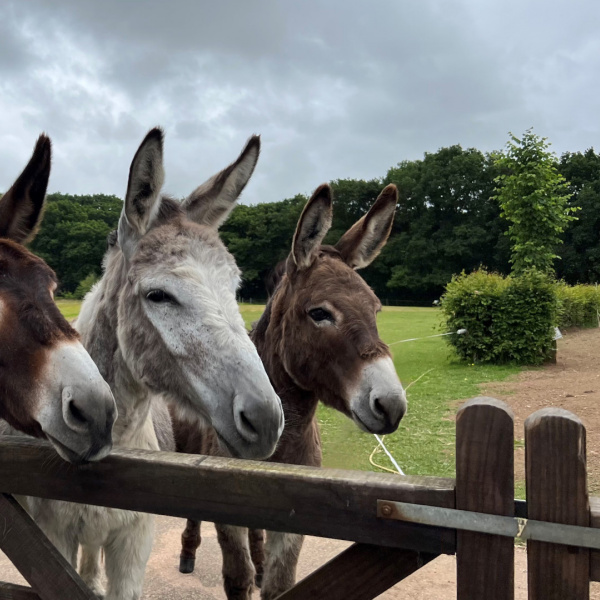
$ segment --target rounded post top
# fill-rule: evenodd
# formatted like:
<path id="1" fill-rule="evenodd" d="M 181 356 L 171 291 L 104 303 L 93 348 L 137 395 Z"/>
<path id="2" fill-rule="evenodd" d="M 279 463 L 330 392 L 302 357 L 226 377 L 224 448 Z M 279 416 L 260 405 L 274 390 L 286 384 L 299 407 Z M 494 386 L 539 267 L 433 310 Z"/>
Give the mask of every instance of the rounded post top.
<path id="1" fill-rule="evenodd" d="M 514 419 L 514 414 L 512 410 L 505 402 L 491 397 L 480 396 L 471 399 L 467 401 L 461 406 L 457 412 L 457 417 L 461 415 L 464 412 L 474 407 L 492 407 L 504 412 L 512 419 Z"/>
<path id="2" fill-rule="evenodd" d="M 565 409 L 557 407 L 547 407 L 540 409 L 529 416 L 525 421 L 525 428 L 535 427 L 541 423 L 539 422 L 549 419 L 562 419 L 570 421 L 579 426 L 584 427 L 583 423 L 579 417 L 573 413 Z"/>

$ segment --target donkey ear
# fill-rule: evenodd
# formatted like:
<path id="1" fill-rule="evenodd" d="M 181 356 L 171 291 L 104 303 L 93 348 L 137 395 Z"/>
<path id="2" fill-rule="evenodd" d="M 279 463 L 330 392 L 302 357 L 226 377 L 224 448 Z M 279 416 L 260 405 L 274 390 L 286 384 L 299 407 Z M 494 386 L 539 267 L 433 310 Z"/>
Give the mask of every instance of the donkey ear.
<path id="1" fill-rule="evenodd" d="M 317 189 L 305 207 L 301 215 L 293 238 L 292 255 L 298 268 L 303 269 L 310 267 L 317 255 L 320 246 L 332 223 L 332 193 L 329 184 L 322 184 Z"/>
<path id="2" fill-rule="evenodd" d="M 163 131 L 159 128 L 154 128 L 148 133 L 138 149 L 131 163 L 127 191 L 123 208 L 119 221 L 118 236 L 121 248 L 127 259 L 132 255 L 141 237 L 148 231 L 160 205 L 159 196 L 164 180 L 163 157 Z"/>
<path id="3" fill-rule="evenodd" d="M 20 243 L 24 243 L 34 238 L 42 216 L 51 165 L 51 140 L 43 133 L 38 139 L 31 158 L 26 167 L 10 189 L 0 198 L 0 237 L 8 238 Z"/>
<path id="4" fill-rule="evenodd" d="M 378 255 L 389 237 L 391 230 L 398 198 L 398 192 L 395 185 L 391 184 L 385 187 L 367 214 L 363 217 L 345 233 L 335 246 L 344 260 L 351 268 L 358 269 L 368 266 Z"/>
<path id="5" fill-rule="evenodd" d="M 248 141 L 237 160 L 226 168 L 213 176 L 197 188 L 183 203 L 183 207 L 187 214 L 189 219 L 197 223 L 209 226 L 218 229 L 227 218 L 234 207 L 235 203 L 252 175 L 259 157 L 260 149 L 260 136 L 254 135 Z"/>

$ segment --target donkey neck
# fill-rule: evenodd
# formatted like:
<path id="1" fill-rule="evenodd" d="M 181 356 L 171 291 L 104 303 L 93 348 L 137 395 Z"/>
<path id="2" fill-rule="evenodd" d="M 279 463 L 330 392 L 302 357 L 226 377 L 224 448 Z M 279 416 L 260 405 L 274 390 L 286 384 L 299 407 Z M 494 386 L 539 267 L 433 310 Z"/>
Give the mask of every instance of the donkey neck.
<path id="1" fill-rule="evenodd" d="M 85 299 L 76 325 L 81 335 L 82 343 L 96 364 L 101 374 L 111 388 L 117 405 L 118 415 L 113 432 L 113 441 L 116 446 L 136 448 L 158 449 L 150 415 L 151 393 L 133 374 L 126 364 L 118 340 L 118 332 L 119 318 L 118 314 L 119 298 L 125 285 L 127 276 L 127 268 L 124 257 L 118 248 L 112 248 L 105 258 L 105 273 L 100 282 Z"/>
<path id="2" fill-rule="evenodd" d="M 286 432 L 292 428 L 296 433 L 311 428 L 313 421 L 316 421 L 316 414 L 319 398 L 315 392 L 302 389 L 287 372 L 278 350 L 286 343 L 280 323 L 272 322 L 272 297 L 269 301 L 261 317 L 255 325 L 250 334 L 273 386 L 280 398 L 284 409 L 286 424 L 282 437 L 286 438 Z"/>

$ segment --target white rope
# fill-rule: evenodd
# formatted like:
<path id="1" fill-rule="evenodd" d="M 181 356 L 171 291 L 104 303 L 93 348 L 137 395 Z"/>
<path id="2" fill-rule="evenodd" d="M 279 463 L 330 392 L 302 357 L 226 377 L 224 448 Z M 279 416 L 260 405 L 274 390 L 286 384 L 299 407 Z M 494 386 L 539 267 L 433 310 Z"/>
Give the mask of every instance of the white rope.
<path id="1" fill-rule="evenodd" d="M 379 446 L 376 446 L 369 457 L 370 463 L 377 468 L 393 473 L 393 470 L 377 463 L 373 460 L 374 456 L 381 447 L 390 459 L 392 463 L 396 468 L 398 473 L 402 475 L 406 475 L 391 454 L 383 442 L 384 436 L 381 439 L 376 433 L 374 435 L 378 442 Z M 409 388 L 436 368 L 431 368 L 422 374 L 415 380 L 410 383 L 405 389 L 406 393 Z"/>
<path id="2" fill-rule="evenodd" d="M 463 328 L 454 332 L 450 332 L 441 334 L 437 334 L 418 338 L 413 338 L 397 341 L 387 345 L 390 346 L 401 343 L 412 341 L 417 341 L 423 339 L 441 337 L 451 335 L 464 335 L 468 331 Z M 406 475 L 385 445 L 382 438 L 379 435 L 375 434 L 374 435 L 378 443 L 390 460 L 400 475 Z M 376 446 L 369 458 L 371 464 L 376 467 L 393 473 L 392 470 L 385 467 L 374 462 L 373 458 L 379 448 Z M 424 373 L 408 385 L 405 391 L 434 369 L 432 368 Z"/>
<path id="3" fill-rule="evenodd" d="M 388 344 L 390 346 L 401 343 L 420 340 L 424 339 L 440 337 L 451 335 L 464 335 L 468 331 L 465 329 L 458 329 L 457 331 L 444 333 L 421 337 L 417 338 L 413 338 L 401 340 Z"/>
<path id="4" fill-rule="evenodd" d="M 377 440 L 381 447 L 384 451 L 394 466 L 397 470 L 399 474 L 404 475 L 406 475 L 405 474 L 396 461 L 383 442 L 383 440 L 376 434 L 374 434 L 374 436 Z"/>

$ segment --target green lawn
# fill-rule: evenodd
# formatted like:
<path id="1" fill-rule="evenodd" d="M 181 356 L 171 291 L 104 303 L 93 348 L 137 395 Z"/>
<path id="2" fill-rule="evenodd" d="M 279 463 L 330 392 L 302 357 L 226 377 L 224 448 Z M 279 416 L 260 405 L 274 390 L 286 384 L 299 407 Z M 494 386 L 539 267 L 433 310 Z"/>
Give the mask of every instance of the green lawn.
<path id="1" fill-rule="evenodd" d="M 479 394 L 479 385 L 485 382 L 502 380 L 520 371 L 517 367 L 477 366 L 461 364 L 454 361 L 444 338 L 434 338 L 395 344 L 399 340 L 426 336 L 440 333 L 439 310 L 432 308 L 385 307 L 378 320 L 380 335 L 391 347 L 397 372 L 407 391 L 409 409 L 397 432 L 384 438 L 386 445 L 406 474 L 425 475 L 454 476 L 454 414 L 462 401 Z M 321 409 L 319 415 L 323 429 L 325 463 L 329 466 L 373 470 L 368 457 L 378 443 L 373 437 L 362 433 L 348 420 L 331 410 Z M 379 452 L 373 459 L 378 463 L 392 468 L 388 458 Z"/>
<path id="2" fill-rule="evenodd" d="M 56 302 L 61 312 L 67 319 L 67 320 L 71 321 L 77 317 L 79 313 L 81 305 L 81 301 L 77 300 L 57 299 Z"/>
<path id="3" fill-rule="evenodd" d="M 396 367 L 403 384 L 408 388 L 409 410 L 397 432 L 386 437 L 385 443 L 406 474 L 454 476 L 454 427 L 453 416 L 461 401 L 479 394 L 478 386 L 484 382 L 501 380 L 517 373 L 520 369 L 509 366 L 475 366 L 458 363 L 453 360 L 444 338 L 433 338 L 418 341 L 394 344 L 392 350 Z M 322 429 L 325 466 L 369 470 L 377 470 L 369 463 L 369 457 L 377 443 L 373 436 L 360 432 L 350 420 L 335 411 L 320 407 L 318 414 Z M 378 319 L 380 335 L 389 344 L 405 339 L 425 336 L 439 333 L 439 311 L 433 308 L 385 307 Z M 256 305 L 241 305 L 241 311 L 248 326 L 260 316 L 264 307 Z M 59 309 L 70 319 L 77 315 L 80 303 L 74 301 L 58 300 Z M 373 460 L 387 467 L 392 466 L 387 458 L 379 452 Z"/>

